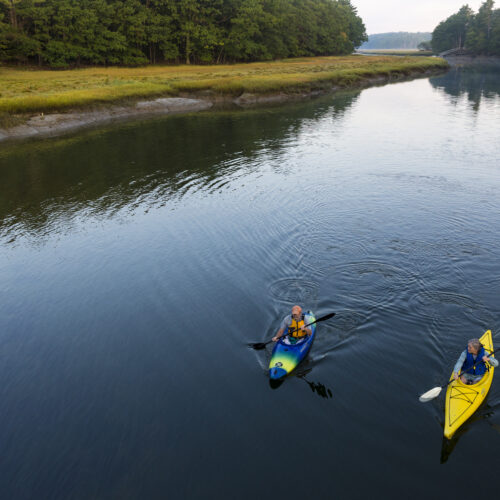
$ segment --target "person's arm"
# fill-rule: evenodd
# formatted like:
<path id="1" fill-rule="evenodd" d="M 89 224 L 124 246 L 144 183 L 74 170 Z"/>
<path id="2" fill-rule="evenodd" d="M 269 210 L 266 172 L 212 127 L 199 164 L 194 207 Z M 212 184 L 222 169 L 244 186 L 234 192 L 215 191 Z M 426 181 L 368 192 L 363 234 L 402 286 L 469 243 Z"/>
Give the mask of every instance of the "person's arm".
<path id="1" fill-rule="evenodd" d="M 487 355 L 483 356 L 483 362 L 489 362 L 491 366 L 496 367 L 498 367 L 499 363 L 497 359 L 493 357 L 494 356 L 489 357 Z"/>
<path id="2" fill-rule="evenodd" d="M 466 350 L 464 350 L 457 361 L 454 367 L 453 372 L 453 373 L 455 380 L 457 379 L 464 362 L 465 362 L 466 356 Z"/>
<path id="3" fill-rule="evenodd" d="M 277 333 L 276 336 L 271 339 L 275 342 L 279 340 L 283 335 L 284 329 L 282 328 L 280 328 Z"/>
<path id="4" fill-rule="evenodd" d="M 286 316 L 283 320 L 278 331 L 276 335 L 272 340 L 275 342 L 280 339 L 283 335 L 285 330 L 287 330 L 289 325 L 291 324 L 291 316 Z"/>

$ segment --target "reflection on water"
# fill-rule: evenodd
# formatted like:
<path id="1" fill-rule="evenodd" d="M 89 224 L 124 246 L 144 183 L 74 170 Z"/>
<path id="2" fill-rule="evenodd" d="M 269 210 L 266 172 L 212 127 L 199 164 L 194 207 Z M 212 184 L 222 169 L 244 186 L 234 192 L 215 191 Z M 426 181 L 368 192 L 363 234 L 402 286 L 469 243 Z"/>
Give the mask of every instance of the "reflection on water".
<path id="1" fill-rule="evenodd" d="M 282 386 L 285 380 L 284 378 L 280 379 L 269 379 L 269 385 L 272 390 L 277 389 Z"/>
<path id="2" fill-rule="evenodd" d="M 91 131 L 68 138 L 3 146 L 0 150 L 0 237 L 12 240 L 21 234 L 42 234 L 53 231 L 62 231 L 79 217 L 114 217 L 125 208 L 130 215 L 140 206 L 141 210 L 167 206 L 172 207 L 184 197 L 199 193 L 207 195 L 221 191 L 232 181 L 247 174 L 260 157 L 275 158 L 297 141 L 300 136 L 307 133 L 314 121 L 327 117 L 333 120 L 340 126 L 343 114 L 357 99 L 359 92 L 343 94 L 332 103 L 330 99 L 324 99 L 325 104 L 313 107 L 303 104 L 287 108 L 213 113 L 201 116 L 184 116 L 119 126 L 106 131 Z"/>
<path id="3" fill-rule="evenodd" d="M 444 437 L 442 442 L 440 463 L 443 464 L 447 462 L 462 436 L 469 432 L 477 422 L 489 419 L 495 414 L 494 410 L 487 402 L 489 395 L 478 409 L 457 431 L 450 440 Z"/>
<path id="4" fill-rule="evenodd" d="M 312 368 L 306 369 L 297 371 L 299 372 L 295 375 L 299 378 L 303 380 L 308 384 L 312 391 L 314 393 L 322 398 L 328 399 L 333 397 L 332 390 L 320 382 L 314 382 L 307 379 L 306 375 L 311 372 Z"/>
<path id="5" fill-rule="evenodd" d="M 500 82 L 500 67 L 490 66 L 481 67 L 475 66 L 457 66 L 451 68 L 446 74 L 439 76 L 430 78 L 430 83 L 437 89 L 444 90 L 451 98 L 452 103 L 457 104 L 460 98 L 465 97 L 475 111 L 479 110 L 482 103 L 499 99 L 500 95 L 499 80 Z"/>
<path id="6" fill-rule="evenodd" d="M 307 358 L 294 372 L 287 377 L 280 379 L 269 379 L 269 385 L 271 389 L 277 389 L 283 385 L 285 381 L 294 380 L 302 380 L 309 386 L 313 393 L 322 398 L 327 399 L 333 398 L 333 394 L 330 388 L 320 382 L 316 382 L 309 380 L 305 376 L 312 371 L 313 367 L 307 367 L 308 362 Z"/>

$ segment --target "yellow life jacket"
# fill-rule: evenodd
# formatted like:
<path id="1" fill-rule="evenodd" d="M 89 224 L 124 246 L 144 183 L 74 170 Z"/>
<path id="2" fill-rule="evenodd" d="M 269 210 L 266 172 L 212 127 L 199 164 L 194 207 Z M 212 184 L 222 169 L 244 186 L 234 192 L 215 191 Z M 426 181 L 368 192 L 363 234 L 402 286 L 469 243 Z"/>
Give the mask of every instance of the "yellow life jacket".
<path id="1" fill-rule="evenodd" d="M 297 322 L 292 316 L 292 322 L 290 326 L 288 328 L 288 334 L 293 337 L 297 338 L 301 338 L 307 334 L 301 330 L 301 327 L 305 325 L 304 320 L 303 318 Z"/>

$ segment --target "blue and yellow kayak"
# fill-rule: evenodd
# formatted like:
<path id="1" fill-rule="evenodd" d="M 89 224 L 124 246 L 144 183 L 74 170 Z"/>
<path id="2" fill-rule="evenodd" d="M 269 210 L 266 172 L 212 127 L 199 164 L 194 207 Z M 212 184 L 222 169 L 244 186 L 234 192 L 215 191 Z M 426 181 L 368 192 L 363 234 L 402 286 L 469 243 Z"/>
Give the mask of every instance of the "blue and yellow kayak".
<path id="1" fill-rule="evenodd" d="M 276 380 L 281 379 L 293 371 L 307 355 L 314 340 L 316 331 L 316 323 L 311 326 L 311 335 L 299 340 L 294 344 L 287 344 L 284 336 L 277 341 L 272 352 L 269 368 L 269 375 L 271 379 Z M 316 320 L 313 312 L 309 311 L 304 316 L 304 322 L 306 325 Z"/>

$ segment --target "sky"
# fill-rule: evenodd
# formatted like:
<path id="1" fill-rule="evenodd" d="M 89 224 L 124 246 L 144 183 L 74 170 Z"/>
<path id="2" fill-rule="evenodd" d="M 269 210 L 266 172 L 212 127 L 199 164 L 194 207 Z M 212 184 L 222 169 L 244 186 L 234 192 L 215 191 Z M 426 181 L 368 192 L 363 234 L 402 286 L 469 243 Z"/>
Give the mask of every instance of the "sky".
<path id="1" fill-rule="evenodd" d="M 351 0 L 351 4 L 357 8 L 358 14 L 362 19 L 366 27 L 367 34 L 404 31 L 411 32 L 432 32 L 439 23 L 458 11 L 466 3 L 475 13 L 484 0 Z M 495 8 L 500 8 L 500 1 L 495 2 Z"/>

